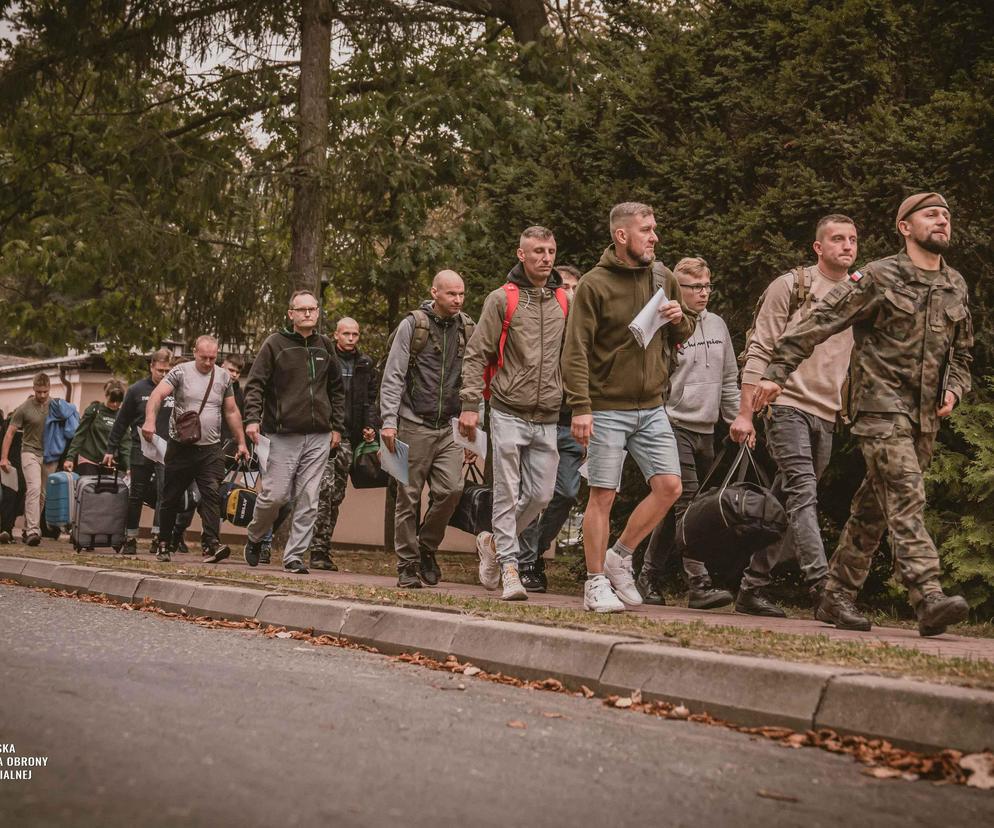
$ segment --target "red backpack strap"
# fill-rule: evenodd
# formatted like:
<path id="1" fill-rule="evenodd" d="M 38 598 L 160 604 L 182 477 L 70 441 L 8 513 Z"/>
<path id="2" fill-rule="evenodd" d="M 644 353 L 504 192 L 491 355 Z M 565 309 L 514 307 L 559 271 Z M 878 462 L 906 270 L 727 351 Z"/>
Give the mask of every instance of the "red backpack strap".
<path id="1" fill-rule="evenodd" d="M 511 282 L 507 282 L 503 286 L 507 299 L 507 303 L 498 342 L 496 360 L 487 364 L 484 369 L 484 385 L 483 396 L 485 400 L 489 400 L 491 396 L 490 386 L 493 378 L 504 363 L 504 352 L 512 317 L 516 310 L 520 296 L 518 287 Z"/>
<path id="2" fill-rule="evenodd" d="M 569 304 L 565 289 L 561 287 L 554 288 L 554 294 L 563 312 L 564 319 L 568 316 Z"/>

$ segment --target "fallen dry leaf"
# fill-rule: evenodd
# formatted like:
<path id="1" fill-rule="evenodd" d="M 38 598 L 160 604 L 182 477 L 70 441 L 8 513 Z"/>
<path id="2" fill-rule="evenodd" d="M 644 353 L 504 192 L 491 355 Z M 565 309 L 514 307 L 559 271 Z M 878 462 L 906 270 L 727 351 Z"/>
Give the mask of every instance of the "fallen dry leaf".
<path id="1" fill-rule="evenodd" d="M 899 778 L 903 775 L 901 771 L 893 768 L 885 767 L 868 767 L 862 769 L 860 773 L 879 779 L 884 779 Z"/>
<path id="2" fill-rule="evenodd" d="M 970 772 L 970 776 L 966 779 L 966 785 L 984 790 L 994 790 L 994 755 L 990 752 L 972 754 L 962 757 L 959 763 L 962 768 Z"/>
<path id="3" fill-rule="evenodd" d="M 471 677 L 479 674 L 483 672 L 481 668 L 474 666 L 466 666 L 462 671 L 463 675 Z"/>
<path id="4" fill-rule="evenodd" d="M 635 689 L 631 694 L 631 699 L 634 704 L 640 704 L 642 701 L 642 694 L 640 689 Z"/>
<path id="5" fill-rule="evenodd" d="M 690 712 L 688 708 L 681 704 L 671 710 L 670 717 L 681 719 L 685 719 L 690 716 Z"/>
<path id="6" fill-rule="evenodd" d="M 507 727 L 515 729 L 527 729 L 527 726 L 525 722 L 518 720 L 512 720 L 507 722 Z"/>
<path id="7" fill-rule="evenodd" d="M 580 691 L 585 698 L 590 698 L 594 697 L 595 693 L 589 688 L 585 685 L 580 685 Z"/>
<path id="8" fill-rule="evenodd" d="M 292 638 L 292 634 L 288 631 L 282 631 L 275 634 L 275 637 L 279 639 L 288 639 Z"/>
<path id="9" fill-rule="evenodd" d="M 614 703 L 614 707 L 623 709 L 632 707 L 633 703 L 633 699 L 630 697 L 618 697 Z"/>
<path id="10" fill-rule="evenodd" d="M 796 803 L 800 801 L 797 797 L 775 791 L 764 789 L 760 789 L 755 792 L 758 796 L 769 799 L 778 801 Z"/>
<path id="11" fill-rule="evenodd" d="M 542 713 L 543 717 L 551 719 L 559 719 L 568 718 L 562 714 L 563 713 L 547 711 Z"/>

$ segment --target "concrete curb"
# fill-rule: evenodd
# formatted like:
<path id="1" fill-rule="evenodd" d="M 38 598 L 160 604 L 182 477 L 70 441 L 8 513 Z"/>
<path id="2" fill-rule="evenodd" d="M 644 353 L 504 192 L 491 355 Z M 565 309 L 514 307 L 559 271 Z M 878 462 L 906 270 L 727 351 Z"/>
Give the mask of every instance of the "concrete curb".
<path id="1" fill-rule="evenodd" d="M 894 744 L 929 751 L 952 748 L 974 753 L 994 746 L 994 692 L 877 676 L 847 669 L 693 650 L 626 637 L 512 622 L 483 620 L 455 613 L 285 595 L 260 589 L 207 584 L 37 559 L 0 557 L 0 575 L 28 586 L 41 586 L 107 595 L 122 601 L 151 600 L 166 610 L 238 620 L 256 618 L 262 623 L 340 636 L 387 653 L 416 652 L 442 659 L 450 654 L 486 669 L 526 679 L 557 678 L 574 689 L 583 684 L 598 692 L 624 694 L 639 690 L 645 698 L 682 703 L 695 712 L 705 712 L 744 725 L 782 725 L 801 730 L 823 728 L 887 739 Z"/>

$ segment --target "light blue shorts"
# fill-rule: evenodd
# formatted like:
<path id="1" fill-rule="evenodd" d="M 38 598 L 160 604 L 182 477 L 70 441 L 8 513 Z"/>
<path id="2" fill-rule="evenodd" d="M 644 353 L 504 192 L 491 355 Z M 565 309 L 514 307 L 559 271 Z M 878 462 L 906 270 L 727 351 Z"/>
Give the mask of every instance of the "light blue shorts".
<path id="1" fill-rule="evenodd" d="M 593 412 L 593 432 L 587 450 L 588 482 L 590 486 L 616 490 L 620 483 L 626 450 L 634 458 L 647 482 L 653 476 L 663 474 L 682 475 L 676 440 L 663 406 L 650 409 L 638 410 L 609 410 Z"/>

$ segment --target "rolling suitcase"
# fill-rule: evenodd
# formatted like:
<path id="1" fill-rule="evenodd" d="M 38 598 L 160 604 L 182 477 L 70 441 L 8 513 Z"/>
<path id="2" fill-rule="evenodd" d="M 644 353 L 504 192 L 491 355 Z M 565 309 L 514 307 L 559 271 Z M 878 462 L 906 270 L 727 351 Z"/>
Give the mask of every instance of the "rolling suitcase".
<path id="1" fill-rule="evenodd" d="M 65 532 L 73 522 L 73 518 L 75 501 L 74 494 L 79 475 L 73 472 L 54 472 L 48 476 L 46 484 L 44 517 L 47 525 Z"/>
<path id="2" fill-rule="evenodd" d="M 77 552 L 85 548 L 110 547 L 119 552 L 125 541 L 128 509 L 128 488 L 118 477 L 116 470 L 113 475 L 105 474 L 80 478 L 76 485 L 74 521 L 70 537 L 74 548 Z"/>

